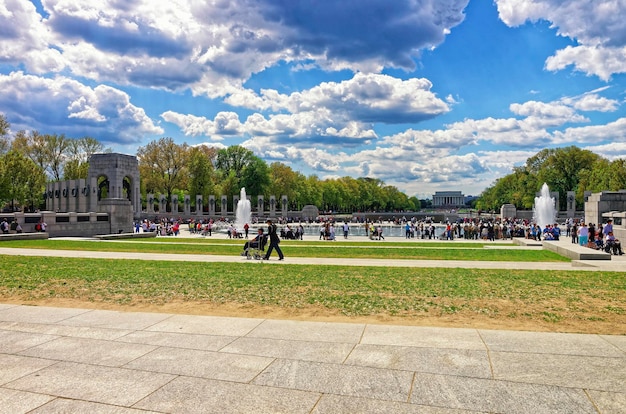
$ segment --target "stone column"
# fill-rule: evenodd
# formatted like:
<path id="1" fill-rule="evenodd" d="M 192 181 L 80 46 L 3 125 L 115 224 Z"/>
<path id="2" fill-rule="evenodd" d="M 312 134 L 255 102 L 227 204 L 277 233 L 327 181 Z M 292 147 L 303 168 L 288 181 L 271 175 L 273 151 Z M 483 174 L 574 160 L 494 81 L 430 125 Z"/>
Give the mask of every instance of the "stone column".
<path id="1" fill-rule="evenodd" d="M 199 216 L 203 215 L 203 196 L 201 195 L 196 195 L 196 215 Z"/>
<path id="2" fill-rule="evenodd" d="M 77 208 L 77 212 L 88 212 L 87 203 L 87 198 L 89 193 L 86 187 L 86 179 L 79 179 L 77 183 L 78 189 L 79 195 L 78 193 Z"/>
<path id="3" fill-rule="evenodd" d="M 184 195 L 184 214 L 187 216 L 191 214 L 190 197 L 189 195 Z"/>
<path id="4" fill-rule="evenodd" d="M 89 180 L 88 187 L 89 196 L 88 201 L 88 210 L 89 212 L 93 212 L 97 211 L 98 200 L 97 189 L 97 179 L 98 178 L 94 177 Z"/>
<path id="5" fill-rule="evenodd" d="M 161 194 L 160 197 L 159 208 L 159 212 L 160 214 L 164 214 L 167 213 L 167 200 L 165 195 Z"/>
<path id="6" fill-rule="evenodd" d="M 170 205 L 171 213 L 174 214 L 178 214 L 179 210 L 178 209 L 178 196 L 176 195 L 172 195 L 172 197 Z"/>
<path id="7" fill-rule="evenodd" d="M 270 204 L 269 216 L 271 217 L 275 217 L 276 213 L 277 202 L 276 197 L 272 195 L 270 198 L 269 202 Z"/>
<path id="8" fill-rule="evenodd" d="M 572 218 L 575 216 L 576 210 L 575 192 L 573 191 L 567 191 L 567 199 L 566 210 L 567 218 Z"/>
<path id="9" fill-rule="evenodd" d="M 284 194 L 281 198 L 281 214 L 283 217 L 287 217 L 288 209 L 288 197 L 285 195 Z"/>
<path id="10" fill-rule="evenodd" d="M 264 197 L 263 195 L 259 195 L 257 201 L 257 213 L 259 217 L 262 217 L 264 213 Z"/>
<path id="11" fill-rule="evenodd" d="M 154 212 L 154 201 L 155 199 L 154 194 L 150 193 L 151 194 L 147 194 L 146 208 L 146 212 L 149 214 L 153 214 Z"/>
<path id="12" fill-rule="evenodd" d="M 228 213 L 227 208 L 227 197 L 226 195 L 222 195 L 221 198 L 221 208 L 220 212 L 221 216 L 226 217 Z"/>
<path id="13" fill-rule="evenodd" d="M 234 214 L 237 210 L 237 208 L 239 201 L 240 198 L 239 195 L 234 195 L 233 198 L 233 212 Z"/>

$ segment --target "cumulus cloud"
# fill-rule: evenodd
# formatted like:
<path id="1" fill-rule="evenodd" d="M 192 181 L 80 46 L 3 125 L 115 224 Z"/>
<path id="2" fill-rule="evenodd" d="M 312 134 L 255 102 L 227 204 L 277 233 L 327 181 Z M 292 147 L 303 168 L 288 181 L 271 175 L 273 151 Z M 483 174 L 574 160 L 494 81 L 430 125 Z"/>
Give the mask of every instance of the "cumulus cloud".
<path id="1" fill-rule="evenodd" d="M 255 74 L 282 61 L 334 70 L 346 68 L 355 71 L 378 72 L 385 67 L 415 69 L 415 58 L 423 50 L 435 47 L 442 43 L 450 30 L 462 22 L 468 0 L 398 0 L 390 3 L 386 0 L 366 0 L 359 2 L 302 1 L 248 0 L 197 2 L 174 0 L 168 2 L 103 0 L 98 2 L 79 2 L 75 0 L 41 0 L 47 18 L 38 15 L 32 3 L 24 0 L 7 0 L 6 12 L 0 12 L 0 28 L 19 42 L 2 47 L 13 49 L 4 56 L 23 56 L 31 53 L 31 66 L 36 73 L 57 72 L 66 68 L 78 75 L 103 82 L 178 90 L 190 88 L 194 93 L 217 97 L 227 95 Z"/>
<path id="2" fill-rule="evenodd" d="M 550 22 L 559 35 L 577 40 L 578 44 L 558 51 L 546 60 L 546 69 L 551 70 L 561 70 L 572 65 L 578 70 L 590 75 L 594 75 L 604 80 L 609 80 L 613 74 L 626 73 L 626 11 L 623 0 L 608 0 L 600 1 L 578 0 L 565 1 L 559 0 L 496 0 L 501 20 L 511 27 L 518 26 L 528 21 L 546 20 Z"/>
<path id="3" fill-rule="evenodd" d="M 251 114 L 242 124 L 237 117 L 231 128 L 219 128 L 218 118 L 212 121 L 200 116 L 176 114 L 170 110 L 162 115 L 163 119 L 179 126 L 186 135 L 194 136 L 201 135 L 210 136 L 217 140 L 221 136 L 273 136 L 278 143 L 308 142 L 336 146 L 363 144 L 378 137 L 372 128 L 373 123 L 392 123 L 417 122 L 446 113 L 449 109 L 448 105 L 431 92 L 432 83 L 425 79 L 411 79 L 405 81 L 385 75 L 358 73 L 351 79 L 341 82 L 326 82 L 307 90 L 286 95 L 273 90 L 263 90 L 259 95 L 249 90 L 242 90 L 229 96 L 225 101 L 229 104 L 271 113 L 267 116 L 260 113 Z M 224 113 L 219 113 L 216 117 L 225 117 Z M 230 113 L 230 119 L 237 116 Z"/>
<path id="4" fill-rule="evenodd" d="M 0 37 L 2 41 L 0 45 L 0 63 L 16 65 L 23 64 L 27 69 L 36 73 L 57 72 L 64 69 L 66 62 L 60 51 L 51 46 L 52 36 L 41 16 L 37 12 L 32 2 L 21 0 L 4 0 L 0 5 Z"/>
<path id="5" fill-rule="evenodd" d="M 142 109 L 130 103 L 130 97 L 124 92 L 106 85 L 101 85 L 91 88 L 75 80 L 60 76 L 51 79 L 25 74 L 21 72 L 14 72 L 7 75 L 0 75 L 0 88 L 3 92 L 0 96 L 0 107 L 9 108 L 6 114 L 16 129 L 32 129 L 55 132 L 62 129 L 70 134 L 76 132 L 82 135 L 89 135 L 104 142 L 137 143 L 147 135 L 163 133 L 163 129 L 155 125 Z"/>

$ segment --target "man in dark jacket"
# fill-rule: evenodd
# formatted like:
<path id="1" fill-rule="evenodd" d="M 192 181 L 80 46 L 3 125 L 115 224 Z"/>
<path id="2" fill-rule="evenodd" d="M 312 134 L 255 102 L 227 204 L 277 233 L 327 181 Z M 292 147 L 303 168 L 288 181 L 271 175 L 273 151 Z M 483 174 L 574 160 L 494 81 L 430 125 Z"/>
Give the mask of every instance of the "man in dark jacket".
<path id="1" fill-rule="evenodd" d="M 277 233 L 277 229 L 276 225 L 272 224 L 272 220 L 267 220 L 269 240 L 270 242 L 269 247 L 265 256 L 264 255 L 264 260 L 269 260 L 271 253 L 275 248 L 279 256 L 279 260 L 284 260 L 284 256 L 279 246 L 280 241 L 279 237 Z"/>

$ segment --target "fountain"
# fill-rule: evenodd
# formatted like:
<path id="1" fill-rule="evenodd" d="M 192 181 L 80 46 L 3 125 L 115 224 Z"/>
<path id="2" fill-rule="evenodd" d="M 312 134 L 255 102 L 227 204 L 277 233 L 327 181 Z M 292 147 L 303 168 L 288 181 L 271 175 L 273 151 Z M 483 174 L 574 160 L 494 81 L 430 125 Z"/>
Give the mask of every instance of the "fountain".
<path id="1" fill-rule="evenodd" d="M 240 198 L 237 205 L 236 209 L 235 220 L 235 228 L 239 231 L 243 232 L 244 226 L 247 222 L 250 227 L 251 215 L 251 204 L 246 195 L 245 188 L 246 187 L 242 187 L 240 191 Z"/>
<path id="2" fill-rule="evenodd" d="M 555 199 L 551 197 L 548 185 L 545 182 L 541 188 L 540 197 L 535 197 L 533 210 L 535 222 L 543 229 L 549 224 L 554 224 L 556 219 L 557 211 L 555 207 Z"/>

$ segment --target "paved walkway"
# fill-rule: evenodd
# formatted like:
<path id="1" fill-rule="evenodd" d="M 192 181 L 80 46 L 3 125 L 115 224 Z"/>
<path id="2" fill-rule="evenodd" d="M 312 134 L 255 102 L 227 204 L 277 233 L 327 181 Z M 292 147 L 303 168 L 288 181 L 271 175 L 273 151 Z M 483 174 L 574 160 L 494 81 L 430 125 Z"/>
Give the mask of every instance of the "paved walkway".
<path id="1" fill-rule="evenodd" d="M 0 304 L 0 413 L 422 413 L 625 413 L 626 407 L 626 336 L 591 335 L 310 322 L 55 308 Z"/>
<path id="2" fill-rule="evenodd" d="M 626 336 L 589 335 L 339 323 L 328 323 L 57 308 L 0 304 L 0 413 L 421 413 L 626 413 Z M 111 258 L 151 260 L 246 261 L 238 256 L 174 255 L 61 251 L 0 248 L 0 254 Z M 315 259 L 288 257 L 285 263 L 385 266 L 422 266 L 519 268 L 521 263 L 378 260 Z M 581 270 L 622 270 L 625 262 L 617 260 L 578 264 Z M 524 268 L 549 269 L 572 269 L 572 263 L 523 263 Z M 277 260 L 257 264 L 282 265 Z"/>

